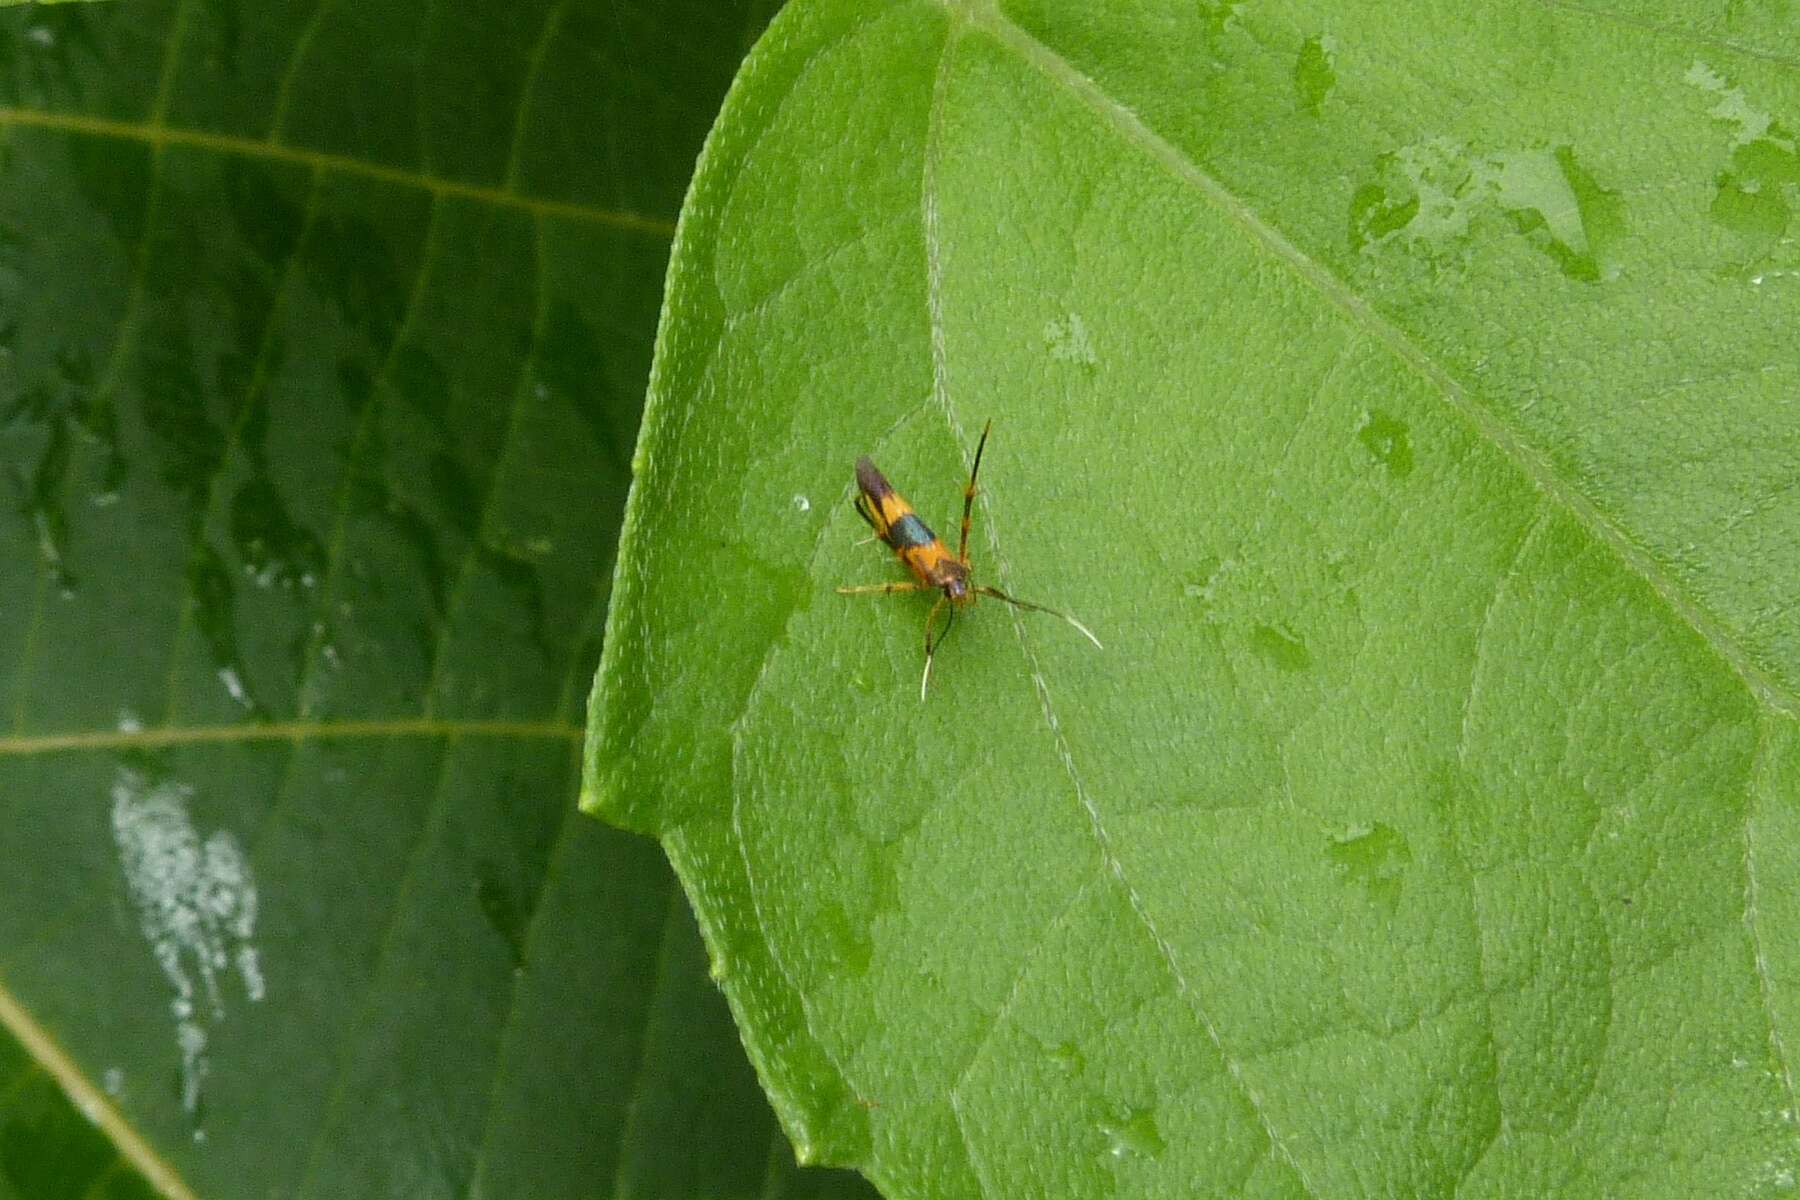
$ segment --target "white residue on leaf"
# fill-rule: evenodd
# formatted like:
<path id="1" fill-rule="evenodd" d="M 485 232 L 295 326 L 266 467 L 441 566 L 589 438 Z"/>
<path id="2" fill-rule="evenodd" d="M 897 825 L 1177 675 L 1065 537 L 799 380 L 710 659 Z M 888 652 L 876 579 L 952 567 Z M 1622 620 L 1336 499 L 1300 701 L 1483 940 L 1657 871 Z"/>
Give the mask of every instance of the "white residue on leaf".
<path id="1" fill-rule="evenodd" d="M 232 699 L 247 709 L 253 706 L 251 699 L 240 675 L 235 667 L 227 665 L 218 669 L 218 677 Z"/>
<path id="2" fill-rule="evenodd" d="M 224 985 L 235 968 L 249 1001 L 261 1001 L 266 990 L 253 937 L 257 913 L 257 894 L 247 858 L 236 838 L 221 829 L 202 840 L 189 815 L 192 788 L 167 781 L 151 782 L 135 771 L 121 771 L 112 789 L 112 829 L 129 893 L 138 913 L 140 929 L 174 993 L 170 1002 L 179 1054 L 182 1105 L 188 1113 L 196 1114 L 207 1069 L 208 1030 L 225 1017 Z"/>
<path id="3" fill-rule="evenodd" d="M 253 945 L 246 944 L 238 947 L 235 957 L 235 961 L 243 981 L 247 998 L 253 1002 L 260 1002 L 265 996 L 265 983 L 261 973 L 257 950 Z"/>

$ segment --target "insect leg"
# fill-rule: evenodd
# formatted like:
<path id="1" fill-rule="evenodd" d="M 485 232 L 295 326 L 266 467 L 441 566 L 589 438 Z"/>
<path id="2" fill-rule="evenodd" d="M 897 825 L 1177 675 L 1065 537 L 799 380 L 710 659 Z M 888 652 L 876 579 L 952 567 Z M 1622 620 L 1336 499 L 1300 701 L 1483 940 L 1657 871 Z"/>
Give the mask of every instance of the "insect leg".
<path id="1" fill-rule="evenodd" d="M 1080 632 L 1098 648 L 1103 648 L 1100 642 L 1090 630 L 1072 615 L 1037 604 L 1020 600 L 1010 596 L 993 587 L 982 586 L 972 589 L 977 593 L 1001 600 L 1018 608 L 1046 613 L 1064 620 Z"/>
<path id="2" fill-rule="evenodd" d="M 976 491 L 976 482 L 982 455 L 991 427 L 991 418 L 984 426 L 965 491 L 958 558 L 964 565 L 968 564 L 968 543 L 971 524 L 972 506 Z"/>
<path id="3" fill-rule="evenodd" d="M 922 590 L 927 586 L 915 581 L 905 581 L 879 584 L 852 586 L 840 586 L 835 590 L 840 594 L 850 595 L 857 594 L 893 594 Z"/>

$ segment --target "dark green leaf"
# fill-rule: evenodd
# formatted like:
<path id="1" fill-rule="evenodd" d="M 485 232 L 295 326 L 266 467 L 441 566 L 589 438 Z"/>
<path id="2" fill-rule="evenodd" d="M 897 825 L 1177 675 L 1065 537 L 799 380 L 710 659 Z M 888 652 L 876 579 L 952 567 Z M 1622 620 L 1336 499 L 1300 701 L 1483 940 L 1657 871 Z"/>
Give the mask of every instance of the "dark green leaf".
<path id="1" fill-rule="evenodd" d="M 770 4 L 547 3 L 447 9 L 400 3 L 268 7 L 176 2 L 19 9 L 0 18 L 0 994 L 0 1195 L 401 1196 L 761 1196 L 846 1191 L 844 1177 L 801 1177 L 743 1059 L 686 908 L 656 847 L 573 815 L 580 703 L 594 663 L 673 216 L 717 101 Z"/>

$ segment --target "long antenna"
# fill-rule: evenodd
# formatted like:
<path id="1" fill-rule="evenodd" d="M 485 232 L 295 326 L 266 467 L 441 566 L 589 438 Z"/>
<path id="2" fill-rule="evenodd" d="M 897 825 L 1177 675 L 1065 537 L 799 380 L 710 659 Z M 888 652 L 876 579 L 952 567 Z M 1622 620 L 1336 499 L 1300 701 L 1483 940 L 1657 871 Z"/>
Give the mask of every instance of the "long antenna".
<path id="1" fill-rule="evenodd" d="M 1022 609 L 1041 612 L 1058 617 L 1072 626 L 1085 636 L 1098 648 L 1104 649 L 1103 645 L 1087 627 L 1072 615 L 1044 606 L 1014 598 L 993 587 L 982 586 L 972 589 L 978 593 L 995 598 Z"/>
<path id="2" fill-rule="evenodd" d="M 984 426 L 965 491 L 958 555 L 958 560 L 966 566 L 969 562 L 967 549 L 971 526 L 972 506 L 977 488 L 977 478 L 985 445 L 991 430 L 992 421 L 990 417 Z"/>
<path id="3" fill-rule="evenodd" d="M 942 642 L 954 621 L 956 611 L 954 605 L 949 605 L 947 597 L 940 597 L 927 616 L 926 633 L 925 663 L 921 681 L 920 697 L 921 702 L 925 701 L 930 673 L 936 649 Z M 943 628 L 934 640 L 931 635 L 931 629 L 939 611 L 947 609 L 947 614 Z"/>

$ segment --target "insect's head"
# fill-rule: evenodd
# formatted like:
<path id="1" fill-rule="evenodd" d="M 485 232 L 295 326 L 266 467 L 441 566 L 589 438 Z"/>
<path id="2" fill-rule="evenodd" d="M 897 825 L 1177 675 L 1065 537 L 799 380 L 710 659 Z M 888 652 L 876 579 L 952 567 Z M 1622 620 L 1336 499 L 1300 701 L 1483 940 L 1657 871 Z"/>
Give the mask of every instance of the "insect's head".
<path id="1" fill-rule="evenodd" d="M 954 604 L 962 605 L 970 602 L 974 596 L 969 584 L 967 566 L 959 562 L 951 561 L 944 564 L 944 580 L 941 586 L 945 596 Z"/>

